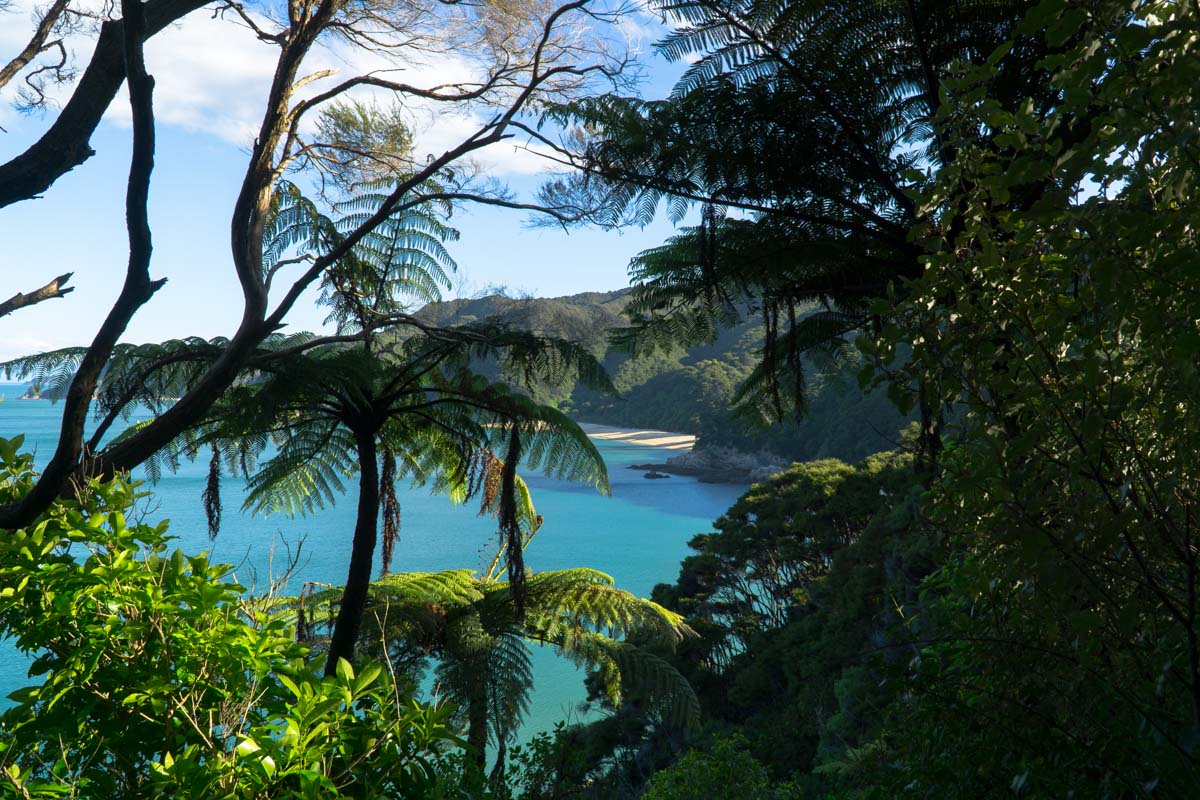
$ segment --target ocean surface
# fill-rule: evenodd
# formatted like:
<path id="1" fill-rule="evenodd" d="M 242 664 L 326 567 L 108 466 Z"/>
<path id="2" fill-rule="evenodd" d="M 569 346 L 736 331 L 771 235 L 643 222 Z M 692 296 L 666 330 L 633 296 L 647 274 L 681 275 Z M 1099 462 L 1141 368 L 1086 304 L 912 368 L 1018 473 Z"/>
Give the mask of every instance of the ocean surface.
<path id="1" fill-rule="evenodd" d="M 536 571 L 588 566 L 612 575 L 618 587 L 646 597 L 656 583 L 674 581 L 691 536 L 711 529 L 711 521 L 724 512 L 746 488 L 741 486 L 703 484 L 691 478 L 674 476 L 667 480 L 647 480 L 629 464 L 661 461 L 675 453 L 658 448 L 608 441 L 595 441 L 608 466 L 613 496 L 605 497 L 590 489 L 531 473 L 524 473 L 545 523 L 526 554 L 526 564 Z M 354 481 L 347 481 L 349 492 L 334 505 L 311 517 L 252 516 L 238 512 L 244 495 L 239 480 L 226 477 L 222 484 L 223 518 L 219 537 L 209 541 L 200 497 L 206 480 L 207 458 L 166 473 L 153 489 L 151 521 L 167 518 L 177 546 L 189 555 L 207 550 L 213 560 L 237 565 L 236 578 L 244 585 L 266 585 L 274 562 L 277 573 L 288 551 L 303 541 L 300 567 L 289 584 L 295 589 L 305 581 L 339 584 L 345 581 L 356 500 Z M 485 567 L 490 560 L 496 528 L 494 520 L 478 516 L 473 506 L 453 506 L 447 499 L 420 489 L 399 489 L 403 523 L 392 566 L 393 572 Z M 582 672 L 548 648 L 534 647 L 535 683 L 533 701 L 520 738 L 551 727 L 559 720 L 578 721 L 587 717 L 579 708 L 586 695 Z M 61 406 L 45 401 L 18 400 L 28 386 L 21 384 L 0 384 L 0 437 L 25 434 L 24 449 L 33 452 L 39 465 L 48 461 L 58 437 Z M 0 644 L 0 698 L 28 683 L 25 659 L 8 644 Z"/>

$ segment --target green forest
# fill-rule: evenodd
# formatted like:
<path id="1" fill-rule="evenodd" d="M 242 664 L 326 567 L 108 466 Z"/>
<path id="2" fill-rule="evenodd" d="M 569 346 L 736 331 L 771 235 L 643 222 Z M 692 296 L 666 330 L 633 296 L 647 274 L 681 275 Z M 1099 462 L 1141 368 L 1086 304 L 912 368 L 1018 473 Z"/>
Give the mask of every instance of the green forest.
<path id="1" fill-rule="evenodd" d="M 635 298 L 630 289 L 606 293 L 591 293 L 559 298 L 511 298 L 501 294 L 429 304 L 416 315 L 435 325 L 460 325 L 486 320 L 579 343 L 603 364 L 617 392 L 600 392 L 582 383 L 530 388 L 536 399 L 558 406 L 580 421 L 696 434 L 699 448 L 724 447 L 751 453 L 763 451 L 783 462 L 835 457 L 853 461 L 899 445 L 900 433 L 912 416 L 901 414 L 881 387 L 862 391 L 855 376 L 863 364 L 859 354 L 839 351 L 836 358 L 817 353 L 806 361 L 810 379 L 803 394 L 805 412 L 766 426 L 738 415 L 732 406 L 739 387 L 752 376 L 761 350 L 765 328 L 755 316 L 716 331 L 712 338 L 634 357 L 611 338 L 632 325 L 624 311 Z M 496 362 L 474 364 L 476 371 L 501 378 Z M 809 303 L 804 312 L 819 313 L 816 303 Z"/>
<path id="2" fill-rule="evenodd" d="M 886 798 L 1191 798 L 1200 786 L 1200 420 L 1192 443 L 1191 406 L 1200 396 L 1200 243 L 1192 210 L 1200 168 L 1200 15 L 1192 2 L 650 0 L 656 52 L 679 69 L 662 97 L 639 93 L 634 9 L 598 1 L 310 0 L 264 3 L 188 0 L 53 0 L 0 39 L 0 90 L 39 130 L 0 161 L 0 216 L 11 219 L 87 175 L 110 108 L 119 114 L 123 173 L 101 179 L 123 203 L 119 279 L 104 296 L 84 291 L 87 262 L 37 288 L 44 263 L 5 267 L 0 321 L 84 302 L 104 315 L 88 343 L 13 357 L 2 369 L 56 399 L 61 422 L 54 452 L 32 453 L 22 430 L 0 430 L 0 636 L 23 656 L 28 675 L 0 711 L 0 798 L 404 798 L 408 800 L 882 800 Z M 170 107 L 150 70 L 156 38 L 199 16 L 228 20 L 270 52 L 269 80 L 229 198 L 228 261 L 211 264 L 236 312 L 227 334 L 131 342 L 172 272 L 154 249 L 182 222 L 160 183 Z M 545 571 L 525 552 L 543 529 L 536 482 L 546 475 L 607 495 L 615 483 L 582 421 L 698 433 L 701 447 L 771 452 L 791 466 L 755 484 L 691 543 L 677 573 L 640 598 L 588 563 Z M 473 204 L 556 227 L 613 234 L 668 218 L 676 233 L 630 261 L 628 289 L 553 299 L 451 298 L 462 209 Z M 344 582 L 246 588 L 232 566 L 180 548 L 153 505 L 156 479 L 193 460 L 206 466 L 200 498 L 210 538 L 231 520 L 230 485 L 246 493 L 243 510 L 306 516 L 339 502 L 352 507 Z M 406 572 L 397 487 L 415 486 L 478 512 L 494 530 L 482 568 Z M 580 666 L 596 715 L 524 741 L 518 730 L 535 694 L 531 645 Z M 555 168 L 529 192 L 488 175 L 483 149 L 519 140 Z M 406 82 L 417 58 L 455 54 L 464 70 L 428 84 Z M 445 125 L 438 153 L 417 145 L 419 115 Z M 290 324 L 308 303 L 326 319 L 316 334 Z M 434 701 L 417 690 L 431 671 L 446 690 Z M 522 283 L 520 245 L 494 244 L 511 252 L 513 286 Z"/>

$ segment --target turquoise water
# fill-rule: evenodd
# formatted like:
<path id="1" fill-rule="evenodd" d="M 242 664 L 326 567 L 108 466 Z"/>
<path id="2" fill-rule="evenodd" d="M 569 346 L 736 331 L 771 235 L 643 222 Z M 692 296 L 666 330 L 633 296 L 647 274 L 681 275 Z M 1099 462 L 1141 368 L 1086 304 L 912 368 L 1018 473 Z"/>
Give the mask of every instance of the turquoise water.
<path id="1" fill-rule="evenodd" d="M 661 461 L 672 453 L 657 448 L 606 441 L 595 441 L 609 468 L 613 494 L 606 498 L 589 489 L 533 474 L 527 476 L 538 512 L 545 516 L 545 524 L 526 554 L 526 564 L 536 571 L 585 566 L 609 573 L 619 587 L 646 597 L 656 583 L 674 580 L 691 536 L 711 529 L 711 524 L 745 489 L 739 486 L 705 484 L 678 475 L 667 480 L 647 480 L 629 464 Z M 267 584 L 271 563 L 283 564 L 285 551 L 303 540 L 301 567 L 291 581 L 294 590 L 304 581 L 342 583 L 348 564 L 356 498 L 354 487 L 333 506 L 309 518 L 254 517 L 237 513 L 244 495 L 237 480 L 226 478 L 221 489 L 224 513 L 220 535 L 210 543 L 200 499 L 206 476 L 206 458 L 167 474 L 154 488 L 152 520 L 169 519 L 179 547 L 189 554 L 208 551 L 214 560 L 238 565 L 237 577 L 243 585 Z M 477 516 L 473 507 L 454 507 L 447 500 L 420 490 L 401 490 L 402 529 L 392 566 L 394 571 L 431 571 L 458 568 L 479 568 L 490 561 L 495 521 Z M 534 648 L 536 690 L 523 734 L 551 727 L 558 719 L 580 719 L 578 706 L 585 696 L 580 672 L 548 649 Z M 0 437 L 26 434 L 25 448 L 35 453 L 39 465 L 49 459 L 57 440 L 60 407 L 45 401 L 20 401 L 24 385 L 0 385 Z M 4 645 L 0 649 L 0 698 L 27 682 L 23 658 Z"/>

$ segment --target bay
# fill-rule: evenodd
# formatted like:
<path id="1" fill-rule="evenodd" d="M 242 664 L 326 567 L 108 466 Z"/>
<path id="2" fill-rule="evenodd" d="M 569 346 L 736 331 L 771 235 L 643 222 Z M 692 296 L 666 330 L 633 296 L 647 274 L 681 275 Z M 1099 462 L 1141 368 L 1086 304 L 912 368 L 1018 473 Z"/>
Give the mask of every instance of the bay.
<path id="1" fill-rule="evenodd" d="M 611 575 L 618 587 L 646 597 L 656 583 L 674 581 L 691 536 L 711 529 L 711 523 L 746 489 L 742 486 L 705 484 L 679 475 L 666 480 L 647 480 L 629 464 L 662 461 L 673 451 L 616 441 L 595 440 L 609 468 L 613 496 L 605 497 L 590 489 L 534 474 L 525 474 L 537 508 L 546 522 L 526 554 L 527 566 L 537 571 L 589 566 Z M 245 586 L 263 588 L 298 547 L 301 561 L 289 584 L 294 592 L 306 581 L 341 584 L 348 566 L 356 498 L 354 480 L 347 481 L 347 493 L 333 505 L 310 517 L 254 516 L 238 512 L 245 494 L 238 480 L 226 477 L 221 488 L 224 513 L 220 534 L 210 542 L 200 498 L 206 479 L 206 458 L 163 474 L 148 500 L 148 520 L 169 519 L 176 546 L 191 555 L 207 550 L 212 560 L 236 565 L 236 578 Z M 490 562 L 496 536 L 494 519 L 480 517 L 472 507 L 454 507 L 447 499 L 420 489 L 398 487 L 403 519 L 392 571 L 431 571 L 463 568 L 480 569 Z M 578 721 L 589 716 L 579 706 L 585 698 L 582 672 L 547 648 L 533 648 L 535 688 L 522 739 L 561 720 Z M 39 466 L 49 459 L 58 437 L 61 407 L 44 400 L 18 400 L 29 384 L 0 384 L 0 437 L 26 436 L 24 449 L 33 453 Z M 28 683 L 25 659 L 7 643 L 0 648 L 0 698 Z M 140 468 L 133 477 L 145 479 Z"/>

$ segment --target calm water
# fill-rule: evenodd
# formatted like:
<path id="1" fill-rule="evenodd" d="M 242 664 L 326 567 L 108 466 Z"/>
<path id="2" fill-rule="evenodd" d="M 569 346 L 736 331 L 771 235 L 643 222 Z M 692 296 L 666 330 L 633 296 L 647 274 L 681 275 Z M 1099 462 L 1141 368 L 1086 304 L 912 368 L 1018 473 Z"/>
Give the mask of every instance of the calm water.
<path id="1" fill-rule="evenodd" d="M 613 495 L 605 498 L 591 490 L 533 474 L 525 475 L 545 524 L 527 552 L 526 563 L 536 571 L 586 566 L 611 574 L 619 587 L 646 597 L 656 583 L 674 580 L 693 534 L 709 530 L 712 521 L 729 507 L 745 487 L 703 484 L 678 475 L 667 480 L 647 480 L 627 465 L 664 460 L 671 452 L 645 446 L 596 441 L 610 471 Z M 266 583 L 273 552 L 304 539 L 301 568 L 291 584 L 294 589 L 303 581 L 343 583 L 348 564 L 356 498 L 354 488 L 333 506 L 310 518 L 289 519 L 282 516 L 254 517 L 237 513 L 244 495 L 237 479 L 226 479 L 221 488 L 225 513 L 219 537 L 209 542 L 200 497 L 205 481 L 206 457 L 164 476 L 153 491 L 157 510 L 149 519 L 169 519 L 178 547 L 190 554 L 208 550 L 214 560 L 240 565 L 237 576 L 242 584 Z M 457 568 L 480 568 L 489 557 L 495 521 L 478 517 L 473 507 L 454 507 L 445 499 L 417 489 L 400 492 L 404 520 L 392 567 L 394 571 L 432 571 Z M 585 698 L 581 672 L 548 649 L 534 648 L 536 688 L 525 734 L 552 726 L 558 719 L 579 719 L 577 705 Z M 60 407 L 45 401 L 19 401 L 25 385 L 0 385 L 0 437 L 26 434 L 25 449 L 35 452 L 39 465 L 49 459 L 57 439 Z M 0 698 L 26 683 L 24 660 L 10 648 L 0 644 Z"/>

